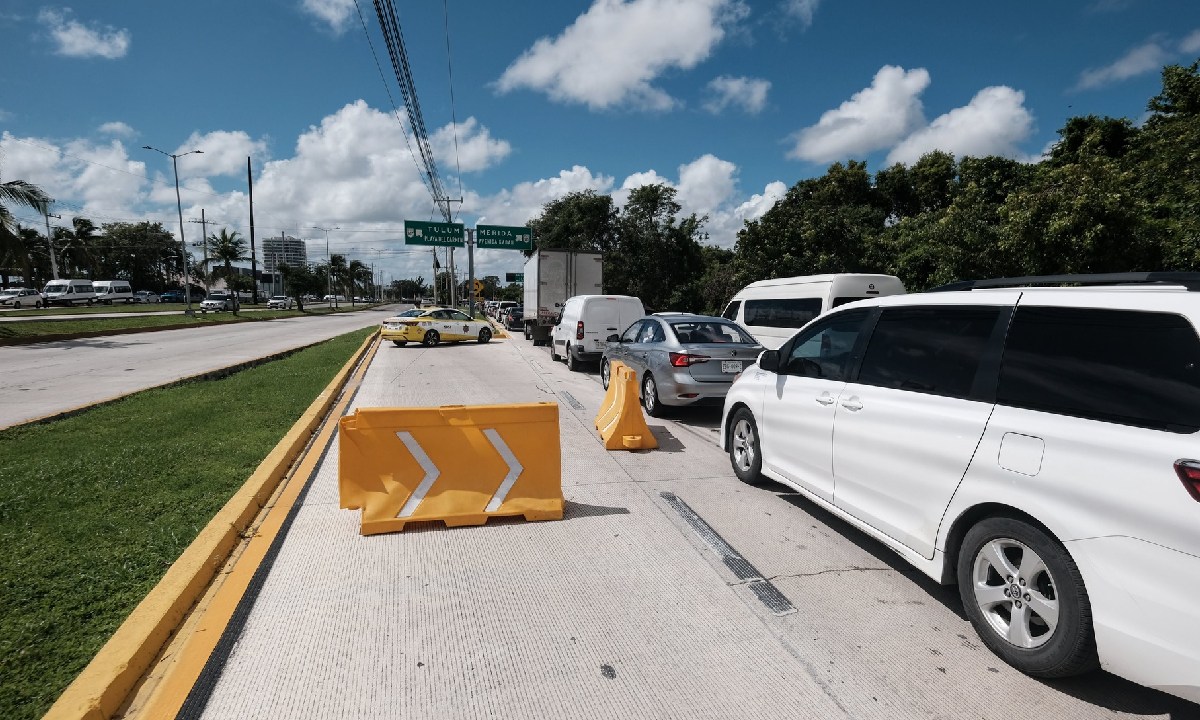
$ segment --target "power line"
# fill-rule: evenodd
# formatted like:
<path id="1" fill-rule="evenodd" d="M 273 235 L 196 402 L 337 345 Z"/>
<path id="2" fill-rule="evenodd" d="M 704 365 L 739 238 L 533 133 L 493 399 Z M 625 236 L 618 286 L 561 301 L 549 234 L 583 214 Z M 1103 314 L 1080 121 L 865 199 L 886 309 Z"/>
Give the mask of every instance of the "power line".
<path id="1" fill-rule="evenodd" d="M 456 111 L 455 104 L 450 42 L 448 8 L 448 0 L 443 0 L 444 10 L 444 31 L 446 44 L 449 88 L 452 122 L 452 130 L 454 142 L 456 170 L 459 188 L 459 196 L 463 198 L 462 183 L 462 176 L 458 145 Z"/>

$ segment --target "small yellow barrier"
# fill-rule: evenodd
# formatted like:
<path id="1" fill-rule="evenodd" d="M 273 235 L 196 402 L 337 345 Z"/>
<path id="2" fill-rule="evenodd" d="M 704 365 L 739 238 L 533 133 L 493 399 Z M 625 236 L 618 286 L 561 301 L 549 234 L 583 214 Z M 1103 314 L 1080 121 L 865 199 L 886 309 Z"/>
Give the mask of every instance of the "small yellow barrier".
<path id="1" fill-rule="evenodd" d="M 455 405 L 427 408 L 363 408 L 339 420 L 339 491 L 341 508 L 362 509 L 361 530 L 363 536 L 403 530 L 409 522 L 440 520 L 448 526 L 479 525 L 496 516 L 524 516 L 527 521 L 562 519 L 564 502 L 561 485 L 561 456 L 557 405 L 553 403 L 470 406 Z"/>
<path id="2" fill-rule="evenodd" d="M 611 363 L 610 368 L 609 389 L 596 420 L 596 425 L 607 450 L 657 449 L 658 445 L 645 420 L 639 401 L 636 371 L 620 363 Z"/>

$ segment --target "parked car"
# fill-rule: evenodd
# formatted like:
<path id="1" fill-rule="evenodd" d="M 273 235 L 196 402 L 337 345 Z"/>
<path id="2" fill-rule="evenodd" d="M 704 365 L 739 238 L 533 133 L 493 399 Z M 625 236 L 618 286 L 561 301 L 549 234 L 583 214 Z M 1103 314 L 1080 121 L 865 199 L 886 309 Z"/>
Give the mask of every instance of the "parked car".
<path id="1" fill-rule="evenodd" d="M 160 296 L 160 302 L 167 303 L 181 303 L 185 301 L 185 295 L 183 291 L 179 290 L 169 290 L 164 292 Z"/>
<path id="2" fill-rule="evenodd" d="M 1200 703 L 1200 465 L 1200 273 L 1129 273 L 1118 275 L 999 280 L 957 285 L 954 291 L 884 297 L 851 303 L 816 319 L 740 375 L 725 399 L 721 438 L 737 477 L 751 484 L 767 477 L 797 490 L 817 505 L 880 541 L 937 582 L 957 584 L 966 613 L 984 643 L 1010 665 L 1035 677 L 1062 677 L 1100 667 L 1130 680 Z M 1106 287 L 1028 287 L 1063 282 L 1090 284 L 1143 282 L 1157 285 Z"/>
<path id="3" fill-rule="evenodd" d="M 504 327 L 510 330 L 517 331 L 523 330 L 524 326 L 523 319 L 523 306 L 509 307 L 502 317 L 502 323 Z"/>
<path id="4" fill-rule="evenodd" d="M 619 361 L 637 371 L 639 390 L 647 415 L 661 416 L 665 406 L 721 406 L 735 377 L 755 362 L 763 347 L 739 325 L 720 317 L 677 313 L 644 316 L 619 335 L 610 335 L 600 366 L 602 385 L 608 389 L 612 361 Z"/>
<path id="5" fill-rule="evenodd" d="M 397 346 L 403 346 L 410 342 L 419 342 L 429 347 L 435 346 L 442 342 L 475 341 L 479 343 L 488 343 L 492 337 L 492 329 L 490 323 L 485 320 L 475 320 L 460 310 L 445 308 L 413 309 L 384 320 L 381 329 L 381 339 L 390 340 Z"/>
<path id="6" fill-rule="evenodd" d="M 144 290 L 134 292 L 134 302 L 142 304 L 148 304 L 159 303 L 161 300 L 160 296 L 152 291 Z"/>
<path id="7" fill-rule="evenodd" d="M 232 293 L 221 291 L 212 291 L 200 304 L 200 308 L 202 312 L 215 311 L 232 311 L 237 309 L 239 305 L 238 297 Z"/>
<path id="8" fill-rule="evenodd" d="M 99 280 L 91 282 L 96 295 L 96 301 L 108 305 L 112 305 L 118 302 L 125 304 L 132 304 L 135 300 L 133 291 L 128 281 L 120 280 Z"/>
<path id="9" fill-rule="evenodd" d="M 293 297 L 282 295 L 271 296 L 268 302 L 268 309 L 275 309 L 290 310 L 293 306 Z"/>
<path id="10" fill-rule="evenodd" d="M 41 308 L 46 304 L 45 299 L 41 292 L 35 289 L 25 288 L 10 288 L 0 291 L 0 306 L 8 306 L 15 309 L 30 308 Z"/>
<path id="11" fill-rule="evenodd" d="M 83 305 L 93 305 L 97 296 L 90 280 L 78 279 L 61 279 L 48 282 L 41 292 L 46 305 L 62 305 L 66 306 Z"/>

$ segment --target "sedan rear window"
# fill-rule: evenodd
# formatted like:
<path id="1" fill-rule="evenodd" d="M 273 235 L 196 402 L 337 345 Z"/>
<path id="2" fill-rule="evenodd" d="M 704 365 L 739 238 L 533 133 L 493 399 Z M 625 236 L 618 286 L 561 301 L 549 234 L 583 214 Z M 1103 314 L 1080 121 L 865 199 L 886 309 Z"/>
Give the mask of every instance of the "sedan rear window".
<path id="1" fill-rule="evenodd" d="M 738 326 L 732 323 L 704 322 L 672 322 L 670 326 L 680 344 L 701 343 L 726 343 L 757 344 L 756 340 Z"/>

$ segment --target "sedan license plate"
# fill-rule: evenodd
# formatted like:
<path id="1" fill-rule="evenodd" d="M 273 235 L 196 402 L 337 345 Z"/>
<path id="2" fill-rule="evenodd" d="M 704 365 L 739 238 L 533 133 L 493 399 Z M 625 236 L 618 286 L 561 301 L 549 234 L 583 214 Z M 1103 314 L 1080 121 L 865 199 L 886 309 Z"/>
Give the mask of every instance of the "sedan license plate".
<path id="1" fill-rule="evenodd" d="M 734 361 L 726 360 L 721 362 L 721 368 L 723 373 L 737 373 L 743 371 L 743 365 L 742 361 Z"/>

